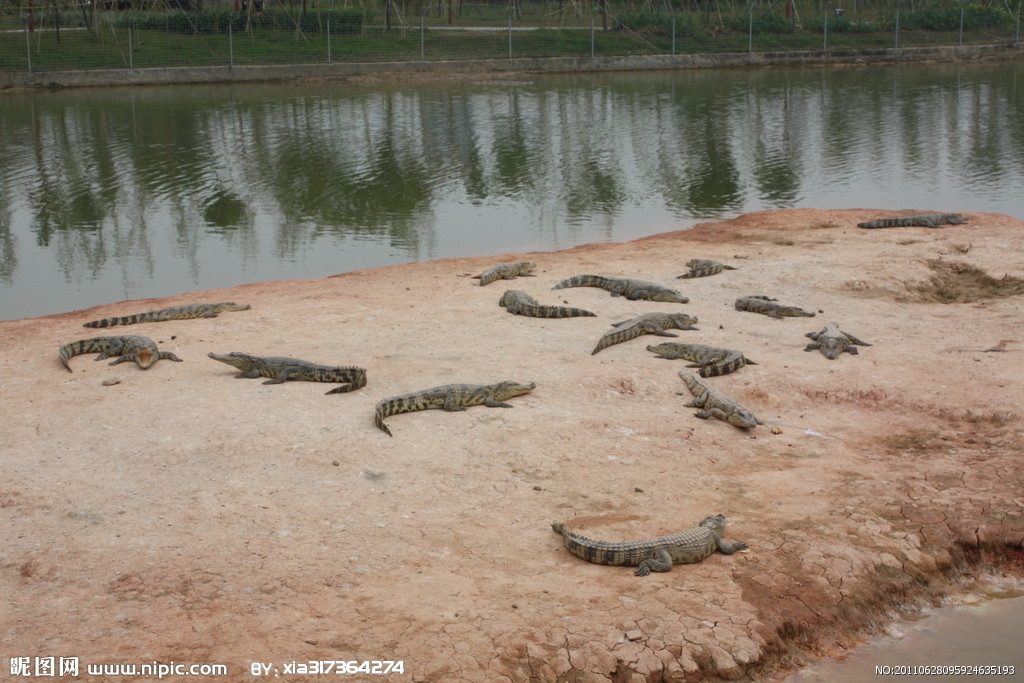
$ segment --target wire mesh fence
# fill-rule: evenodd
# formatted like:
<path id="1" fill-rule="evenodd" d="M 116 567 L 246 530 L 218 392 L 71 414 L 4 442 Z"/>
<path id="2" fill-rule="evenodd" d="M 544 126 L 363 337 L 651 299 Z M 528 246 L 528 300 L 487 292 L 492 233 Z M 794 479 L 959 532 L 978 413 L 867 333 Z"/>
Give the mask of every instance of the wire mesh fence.
<path id="1" fill-rule="evenodd" d="M 37 72 L 63 70 L 465 59 L 507 59 L 531 57 L 585 57 L 695 53 L 865 50 L 887 48 L 1020 43 L 1021 0 L 994 0 L 985 4 L 955 0 L 820 0 L 813 2 L 790 0 L 736 1 L 732 0 L 556 1 L 503 0 L 492 4 L 437 0 L 431 2 L 384 0 L 362 4 L 330 0 L 314 5 L 307 0 L 23 0 L 17 4 L 0 0 L 0 70 Z"/>

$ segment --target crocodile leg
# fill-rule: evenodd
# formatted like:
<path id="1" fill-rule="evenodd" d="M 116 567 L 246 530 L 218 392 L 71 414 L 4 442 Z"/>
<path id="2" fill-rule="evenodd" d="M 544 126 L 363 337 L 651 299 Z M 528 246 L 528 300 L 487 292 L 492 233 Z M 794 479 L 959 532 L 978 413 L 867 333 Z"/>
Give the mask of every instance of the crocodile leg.
<path id="1" fill-rule="evenodd" d="M 660 572 L 666 572 L 671 571 L 673 565 L 670 554 L 664 549 L 660 549 L 655 552 L 655 557 L 646 559 L 641 562 L 634 574 L 637 576 L 647 576 L 651 571 Z"/>
<path id="2" fill-rule="evenodd" d="M 287 381 L 290 373 L 295 372 L 301 372 L 302 368 L 297 366 L 287 366 L 280 370 L 277 377 L 263 382 L 263 384 L 279 384 Z M 256 377 L 260 376 L 257 371 Z"/>
<path id="3" fill-rule="evenodd" d="M 856 337 L 848 333 L 843 332 L 845 335 L 850 342 L 850 343 L 863 346 L 871 346 L 872 344 L 864 342 Z"/>
<path id="4" fill-rule="evenodd" d="M 660 326 L 650 323 L 644 323 L 639 328 L 645 333 L 661 336 L 670 337 L 678 337 L 677 334 L 668 332 Z"/>
<path id="5" fill-rule="evenodd" d="M 162 351 L 158 353 L 158 360 L 170 360 L 176 362 L 183 362 L 183 360 L 178 357 L 173 353 L 168 351 Z"/>
<path id="6" fill-rule="evenodd" d="M 507 402 L 497 401 L 491 398 L 489 398 L 484 401 L 484 405 L 488 407 L 513 408 L 513 406 Z"/>
<path id="7" fill-rule="evenodd" d="M 247 379 L 253 379 L 261 377 L 261 372 L 257 369 L 253 369 L 235 376 L 236 379 L 246 378 Z"/>
<path id="8" fill-rule="evenodd" d="M 748 548 L 747 544 L 740 542 L 734 542 L 732 543 L 719 539 L 717 544 L 719 551 L 726 555 L 730 555 L 736 552 Z"/>

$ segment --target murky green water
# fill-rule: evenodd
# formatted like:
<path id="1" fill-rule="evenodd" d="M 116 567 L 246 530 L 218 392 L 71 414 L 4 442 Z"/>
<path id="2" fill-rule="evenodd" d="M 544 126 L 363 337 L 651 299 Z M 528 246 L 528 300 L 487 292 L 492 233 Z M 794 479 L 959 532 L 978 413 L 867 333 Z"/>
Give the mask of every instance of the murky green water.
<path id="1" fill-rule="evenodd" d="M 916 683 L 950 683 L 960 681 L 1015 681 L 1024 675 L 1024 652 L 1021 648 L 1021 638 L 1024 631 L 1024 599 L 1019 581 L 981 584 L 980 591 L 954 597 L 944 606 L 927 610 L 919 616 L 896 621 L 888 627 L 886 635 L 874 638 L 852 651 L 846 659 L 819 663 L 785 679 L 783 683 L 859 683 L 863 681 L 891 679 Z"/>
<path id="2" fill-rule="evenodd" d="M 129 298 L 160 296 L 256 281 L 321 276 L 364 267 L 451 256 L 556 249 L 592 241 L 623 240 L 757 209 L 800 207 L 996 211 L 1024 218 L 1024 64 L 1012 63 L 625 73 L 469 83 L 380 86 L 342 84 L 144 88 L 46 92 L 0 96 L 0 320 L 56 312 Z"/>

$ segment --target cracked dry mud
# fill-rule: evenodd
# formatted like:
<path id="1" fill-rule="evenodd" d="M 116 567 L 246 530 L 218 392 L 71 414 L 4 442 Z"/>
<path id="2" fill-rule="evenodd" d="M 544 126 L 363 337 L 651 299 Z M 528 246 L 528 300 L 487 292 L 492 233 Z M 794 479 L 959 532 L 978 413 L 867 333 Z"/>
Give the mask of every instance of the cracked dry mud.
<path id="1" fill-rule="evenodd" d="M 568 251 L 458 259 L 374 269 L 317 280 L 264 283 L 164 299 L 120 303 L 62 315 L 0 323 L 0 375 L 3 379 L 0 503 L 5 531 L 0 567 L 5 602 L 0 622 L 6 656 L 79 656 L 83 662 L 226 663 L 232 680 L 250 680 L 251 662 L 403 659 L 407 681 L 622 681 L 769 678 L 813 655 L 834 652 L 884 624 L 899 604 L 932 598 L 978 567 L 1021 573 L 1024 310 L 1021 295 L 949 304 L 907 299 L 908 290 L 929 280 L 929 260 L 964 262 L 994 276 L 1021 276 L 1024 222 L 1000 215 L 972 214 L 969 225 L 868 231 L 853 227 L 884 212 L 789 210 L 757 213 L 623 244 L 586 245 Z M 652 358 L 645 337 L 590 355 L 591 347 L 613 322 L 660 309 L 698 315 L 700 331 L 679 331 L 679 340 L 739 349 L 760 363 L 711 380 L 769 424 L 748 433 L 716 420 L 697 420 L 677 372 L 684 364 Z M 587 536 L 617 541 L 671 533 L 719 511 L 728 517 L 727 538 L 748 543 L 751 550 L 637 579 L 628 568 L 592 566 L 569 555 L 549 524 L 560 520 Z M 135 325 L 123 332 L 150 336 L 186 362 L 160 362 L 147 371 L 75 357 L 69 375 L 56 358 L 58 344 L 90 336 L 83 321 L 197 301 L 238 301 L 253 309 L 213 319 Z M 451 382 L 490 383 L 506 379 L 537 382 L 534 393 L 510 400 L 515 408 L 402 414 L 389 418 L 393 439 L 373 427 L 373 406 L 380 398 Z M 241 381 L 205 354 L 232 350 L 367 367 L 369 386 L 351 394 L 325 396 L 322 384 Z M 556 281 L 584 272 L 643 278 L 679 288 L 692 302 L 685 305 L 627 301 L 597 289 L 549 290 Z M 522 289 L 547 303 L 588 308 L 597 318 L 542 320 L 510 315 L 496 303 L 506 287 Z M 804 351 L 805 335 L 831 321 L 874 345 L 835 360 Z M 764 293 L 820 313 L 813 319 L 774 320 L 733 310 L 737 296 Z M 484 286 L 465 276 L 513 259 L 536 261 L 538 276 Z M 690 258 L 712 258 L 739 268 L 710 278 L 676 280 Z"/>

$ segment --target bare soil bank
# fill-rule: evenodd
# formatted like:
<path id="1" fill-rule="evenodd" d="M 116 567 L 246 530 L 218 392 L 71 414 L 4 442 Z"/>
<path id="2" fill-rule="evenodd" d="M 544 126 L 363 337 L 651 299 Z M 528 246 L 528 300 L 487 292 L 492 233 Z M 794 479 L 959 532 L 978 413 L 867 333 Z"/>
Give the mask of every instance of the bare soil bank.
<path id="1" fill-rule="evenodd" d="M 1024 247 L 1024 221 L 978 213 L 964 226 L 862 230 L 854 225 L 885 212 L 789 210 L 753 214 L 622 244 L 592 244 L 560 252 L 415 263 L 314 280 L 264 283 L 159 300 L 130 301 L 62 315 L 0 323 L 0 376 L 3 382 L 0 502 L 5 530 L 0 565 L 5 604 L 0 620 L 6 656 L 78 656 L 85 663 L 225 663 L 231 680 L 251 680 L 251 664 L 318 660 L 403 660 L 406 673 L 393 680 L 432 681 L 764 680 L 814 654 L 831 652 L 885 622 L 898 605 L 940 594 L 958 574 L 983 566 L 1020 572 L 1024 531 L 1022 297 L 987 296 L 967 303 L 938 303 L 936 288 L 1005 288 L 954 277 L 977 268 L 1012 290 Z M 679 331 L 679 340 L 739 349 L 758 364 L 708 381 L 748 406 L 768 425 L 746 433 L 718 420 L 698 421 L 677 373 L 685 363 L 656 359 L 644 346 L 665 340 L 647 336 L 589 355 L 611 323 L 651 311 L 683 311 L 699 317 L 699 331 Z M 727 515 L 727 537 L 751 549 L 638 579 L 630 569 L 590 565 L 569 555 L 549 526 L 556 520 L 597 539 L 626 540 L 674 532 L 716 512 Z M 384 397 L 452 382 L 491 383 L 507 379 L 537 382 L 534 393 L 510 400 L 515 408 L 420 412 L 389 417 L 393 439 L 373 426 L 373 405 Z M 370 385 L 356 393 L 324 396 L 331 385 L 240 380 L 205 354 L 232 350 L 367 367 Z M 147 371 L 75 356 L 70 375 L 57 361 L 58 344 L 101 334 L 147 334 L 186 362 L 161 361 Z M 690 304 L 632 302 L 592 288 L 549 290 L 556 282 L 581 272 L 636 277 L 679 288 Z M 253 309 L 204 319 L 89 330 L 84 321 L 191 302 L 234 300 Z M 524 289 L 542 302 L 588 308 L 598 317 L 543 320 L 510 315 L 496 304 L 505 288 Z M 828 320 L 873 345 L 833 361 L 802 348 Z M 733 309 L 736 297 L 764 293 L 819 315 L 780 320 Z M 535 261 L 538 276 L 481 287 L 467 275 L 511 259 Z M 690 258 L 714 258 L 739 268 L 701 280 L 675 280 Z"/>
<path id="2" fill-rule="evenodd" d="M 670 55 L 643 55 L 588 57 L 537 57 L 506 59 L 478 59 L 390 62 L 364 62 L 321 64 L 174 67 L 132 69 L 105 69 L 29 72 L 0 72 L 0 94 L 28 89 L 138 85 L 292 81 L 321 82 L 336 80 L 379 82 L 403 82 L 433 80 L 484 80 L 521 74 L 587 73 L 592 72 L 801 65 L 808 66 L 864 65 L 870 63 L 937 62 L 1019 59 L 1023 49 L 1019 44 L 913 47 L 858 50 L 822 50 L 736 53 L 693 53 Z"/>

